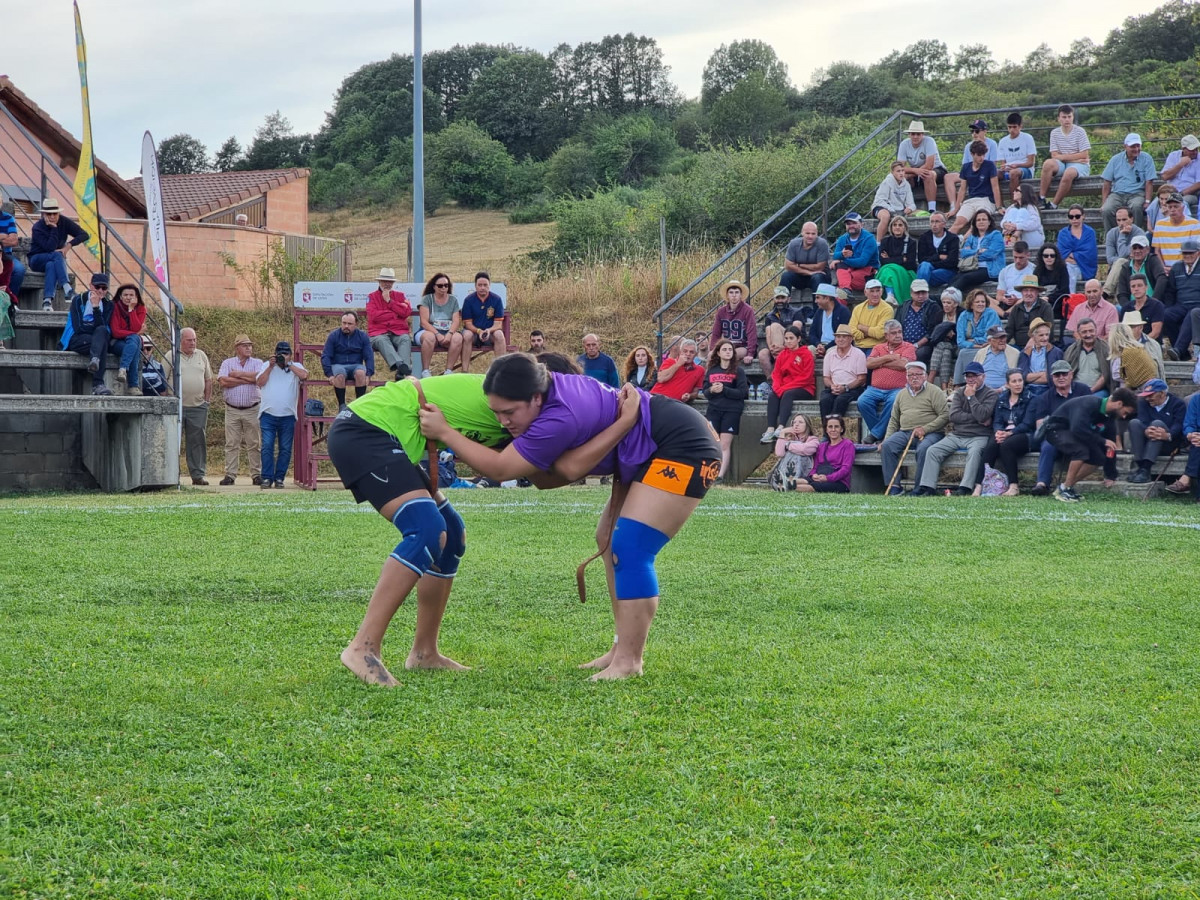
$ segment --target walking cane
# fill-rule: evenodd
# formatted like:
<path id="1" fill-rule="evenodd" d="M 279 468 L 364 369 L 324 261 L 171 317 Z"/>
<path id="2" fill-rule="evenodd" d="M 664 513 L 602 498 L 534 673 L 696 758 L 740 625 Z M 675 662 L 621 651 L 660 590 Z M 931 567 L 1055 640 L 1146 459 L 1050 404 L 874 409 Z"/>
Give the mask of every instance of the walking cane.
<path id="1" fill-rule="evenodd" d="M 1180 446 L 1176 446 L 1171 453 L 1166 464 L 1154 480 L 1147 489 L 1141 501 L 1146 503 L 1155 485 L 1157 485 L 1171 464 L 1181 448 Z"/>
<path id="2" fill-rule="evenodd" d="M 897 464 L 890 482 L 885 490 L 885 495 L 889 494 L 900 472 L 915 435 L 915 431 L 910 431 L 910 435 L 902 454 Z"/>

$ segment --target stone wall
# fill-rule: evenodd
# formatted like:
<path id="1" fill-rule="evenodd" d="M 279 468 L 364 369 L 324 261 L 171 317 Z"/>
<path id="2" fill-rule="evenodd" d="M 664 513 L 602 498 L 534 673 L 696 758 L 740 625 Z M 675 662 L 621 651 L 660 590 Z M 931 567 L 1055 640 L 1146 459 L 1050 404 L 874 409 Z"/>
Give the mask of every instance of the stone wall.
<path id="1" fill-rule="evenodd" d="M 52 414 L 0 413 L 0 492 L 20 492 L 54 490 L 96 490 L 100 486 L 84 466 L 82 448 L 82 416 L 78 414 Z"/>

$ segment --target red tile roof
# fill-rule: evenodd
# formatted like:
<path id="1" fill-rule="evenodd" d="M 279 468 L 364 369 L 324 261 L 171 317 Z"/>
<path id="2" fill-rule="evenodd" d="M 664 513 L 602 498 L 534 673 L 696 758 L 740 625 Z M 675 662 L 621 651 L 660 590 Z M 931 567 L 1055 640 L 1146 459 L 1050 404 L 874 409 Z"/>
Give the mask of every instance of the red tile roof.
<path id="1" fill-rule="evenodd" d="M 189 221 L 259 196 L 270 190 L 309 175 L 309 169 L 293 168 L 293 169 L 261 171 L 240 171 L 187 175 L 162 175 L 161 181 L 165 214 L 169 220 Z M 141 176 L 128 182 L 129 189 L 139 197 L 144 197 Z"/>

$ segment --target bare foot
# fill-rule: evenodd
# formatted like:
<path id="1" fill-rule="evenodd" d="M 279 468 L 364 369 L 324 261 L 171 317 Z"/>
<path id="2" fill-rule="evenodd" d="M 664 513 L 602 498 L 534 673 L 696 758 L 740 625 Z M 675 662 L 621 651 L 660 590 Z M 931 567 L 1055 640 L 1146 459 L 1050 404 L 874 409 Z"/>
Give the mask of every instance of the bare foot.
<path id="1" fill-rule="evenodd" d="M 592 676 L 590 681 L 617 680 L 635 676 L 640 676 L 644 673 L 640 661 L 636 663 L 622 661 L 611 665 Z"/>
<path id="2" fill-rule="evenodd" d="M 340 658 L 343 665 L 356 675 L 359 679 L 368 684 L 375 684 L 387 687 L 394 687 L 400 684 L 386 668 L 377 652 L 372 648 L 357 647 L 352 644 L 343 651 Z"/>
<path id="3" fill-rule="evenodd" d="M 610 649 L 607 653 L 587 663 L 580 664 L 577 668 L 584 669 L 605 669 L 611 664 L 615 651 L 615 647 Z"/>
<path id="4" fill-rule="evenodd" d="M 405 669 L 446 669 L 458 671 L 467 671 L 470 667 L 465 666 L 439 653 L 431 655 L 420 654 L 414 649 L 405 661 Z"/>

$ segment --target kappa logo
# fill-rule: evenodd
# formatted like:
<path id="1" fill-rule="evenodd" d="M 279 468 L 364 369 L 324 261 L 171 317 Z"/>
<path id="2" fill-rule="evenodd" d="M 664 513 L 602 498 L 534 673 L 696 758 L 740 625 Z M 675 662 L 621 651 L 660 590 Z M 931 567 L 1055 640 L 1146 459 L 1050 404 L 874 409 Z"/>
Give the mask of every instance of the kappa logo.
<path id="1" fill-rule="evenodd" d="M 656 458 L 652 462 L 641 481 L 647 486 L 680 496 L 685 495 L 689 484 L 695 472 L 695 467 L 675 461 L 660 458 Z"/>
<path id="2" fill-rule="evenodd" d="M 673 466 L 667 465 L 656 471 L 656 474 L 660 477 L 677 482 L 680 480 L 676 470 Z"/>

